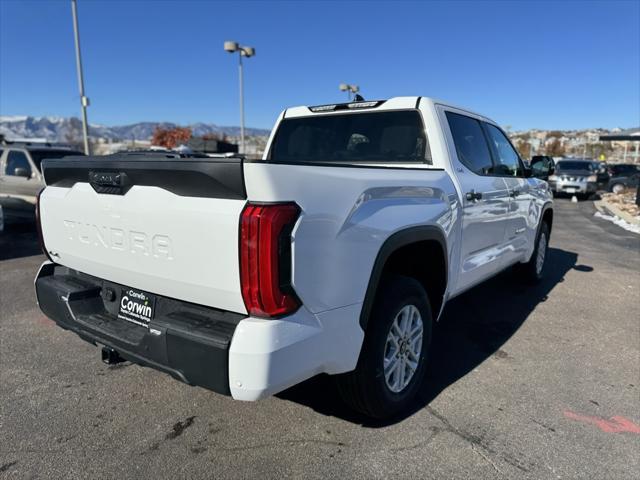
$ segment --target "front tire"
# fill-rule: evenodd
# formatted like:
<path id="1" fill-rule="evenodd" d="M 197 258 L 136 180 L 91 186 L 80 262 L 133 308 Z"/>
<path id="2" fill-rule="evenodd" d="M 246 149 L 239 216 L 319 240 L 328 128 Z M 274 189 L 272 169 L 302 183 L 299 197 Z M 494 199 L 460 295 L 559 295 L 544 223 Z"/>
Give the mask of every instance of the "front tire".
<path id="1" fill-rule="evenodd" d="M 541 281 L 543 277 L 548 255 L 550 233 L 550 229 L 547 222 L 543 222 L 540 228 L 540 230 L 536 239 L 536 244 L 532 255 L 529 261 L 526 263 L 518 265 L 521 275 L 526 282 L 531 283 L 537 283 Z"/>
<path id="2" fill-rule="evenodd" d="M 354 371 L 336 377 L 338 391 L 345 402 L 354 409 L 370 417 L 380 419 L 390 417 L 406 409 L 414 399 L 423 381 L 428 353 L 431 340 L 432 314 L 427 294 L 421 284 L 413 278 L 394 275 L 384 279 L 379 288 L 367 329 L 357 367 Z"/>

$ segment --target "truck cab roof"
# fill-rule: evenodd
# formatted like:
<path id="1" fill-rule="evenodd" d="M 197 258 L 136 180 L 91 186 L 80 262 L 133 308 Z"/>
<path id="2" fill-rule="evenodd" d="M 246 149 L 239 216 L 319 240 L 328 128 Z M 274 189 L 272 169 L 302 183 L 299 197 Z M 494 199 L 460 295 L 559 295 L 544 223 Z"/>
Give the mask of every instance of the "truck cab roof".
<path id="1" fill-rule="evenodd" d="M 315 105 L 311 106 L 298 106 L 287 108 L 283 113 L 282 118 L 290 118 L 313 115 L 330 114 L 338 112 L 353 111 L 364 111 L 377 110 L 375 111 L 410 109 L 416 109 L 420 105 L 427 106 L 440 105 L 457 109 L 471 114 L 493 123 L 494 121 L 480 114 L 469 109 L 430 97 L 420 96 L 400 96 L 387 99 L 368 100 L 350 101 L 352 102 Z"/>

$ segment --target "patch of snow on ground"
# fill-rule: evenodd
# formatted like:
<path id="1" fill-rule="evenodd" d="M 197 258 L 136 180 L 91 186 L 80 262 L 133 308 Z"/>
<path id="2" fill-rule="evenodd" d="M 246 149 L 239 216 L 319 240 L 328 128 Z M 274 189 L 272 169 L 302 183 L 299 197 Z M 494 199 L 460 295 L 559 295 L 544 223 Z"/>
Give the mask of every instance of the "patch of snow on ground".
<path id="1" fill-rule="evenodd" d="M 635 225 L 628 222 L 616 216 L 606 215 L 598 211 L 594 215 L 595 217 L 610 221 L 624 229 L 633 233 L 640 234 L 640 225 Z"/>

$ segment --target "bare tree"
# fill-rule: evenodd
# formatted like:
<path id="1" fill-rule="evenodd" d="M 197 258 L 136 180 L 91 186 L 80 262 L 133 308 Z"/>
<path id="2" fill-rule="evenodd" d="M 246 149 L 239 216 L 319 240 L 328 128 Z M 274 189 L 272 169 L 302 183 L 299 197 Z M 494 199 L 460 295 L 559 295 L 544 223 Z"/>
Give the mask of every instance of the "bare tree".
<path id="1" fill-rule="evenodd" d="M 564 147 L 558 138 L 554 138 L 553 141 L 546 145 L 545 153 L 550 156 L 557 157 L 564 156 L 565 152 L 565 148 Z"/>
<path id="2" fill-rule="evenodd" d="M 528 141 L 521 139 L 523 140 L 518 140 L 517 144 L 516 142 L 516 147 L 521 157 L 526 159 L 530 159 L 531 149 L 531 145 Z"/>

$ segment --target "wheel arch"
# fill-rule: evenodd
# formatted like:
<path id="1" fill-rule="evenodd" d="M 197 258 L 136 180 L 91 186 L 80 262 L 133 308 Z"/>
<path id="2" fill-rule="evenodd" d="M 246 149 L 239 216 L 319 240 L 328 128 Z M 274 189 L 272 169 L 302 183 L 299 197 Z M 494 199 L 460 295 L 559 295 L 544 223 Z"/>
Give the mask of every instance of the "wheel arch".
<path id="1" fill-rule="evenodd" d="M 548 223 L 549 229 L 549 233 L 551 233 L 553 222 L 553 218 L 554 214 L 552 205 L 550 202 L 544 205 L 542 212 L 540 224 L 538 227 L 538 232 L 543 222 Z"/>
<path id="2" fill-rule="evenodd" d="M 359 320 L 361 328 L 366 331 L 369 318 L 382 278 L 386 272 L 400 273 L 415 278 L 421 283 L 427 292 L 435 320 L 441 310 L 448 280 L 448 261 L 446 237 L 441 228 L 435 226 L 427 225 L 407 228 L 399 231 L 388 237 L 382 245 L 375 260 L 369 280 Z M 422 253 L 422 248 L 426 248 L 423 255 L 410 264 L 404 263 L 406 256 L 412 253 Z M 431 273 L 436 275 L 437 282 L 426 282 L 426 280 L 432 278 Z M 416 275 L 417 270 L 420 266 L 429 268 Z M 428 264 L 428 260 L 437 260 L 435 265 Z M 409 268 L 406 272 L 403 268 Z"/>

